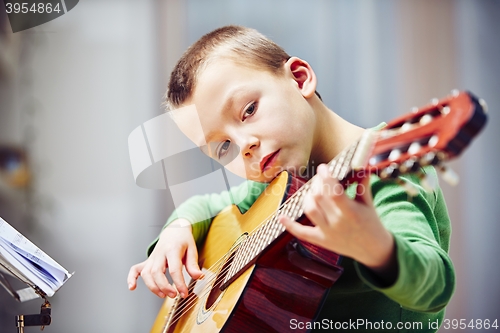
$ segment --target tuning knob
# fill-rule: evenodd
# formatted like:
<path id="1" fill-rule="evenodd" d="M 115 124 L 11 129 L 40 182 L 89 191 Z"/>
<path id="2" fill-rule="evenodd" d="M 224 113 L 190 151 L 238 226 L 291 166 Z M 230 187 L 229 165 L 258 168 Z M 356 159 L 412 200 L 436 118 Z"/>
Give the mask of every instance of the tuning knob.
<path id="1" fill-rule="evenodd" d="M 398 164 L 392 163 L 392 164 L 385 168 L 379 173 L 379 175 L 381 179 L 394 178 L 398 176 L 399 174 Z"/>
<path id="2" fill-rule="evenodd" d="M 448 184 L 452 186 L 456 186 L 459 182 L 459 177 L 457 173 L 455 172 L 449 167 L 443 164 L 442 164 L 438 166 L 438 170 L 439 170 L 442 176 L 443 180 L 445 180 Z"/>
<path id="3" fill-rule="evenodd" d="M 479 101 L 478 101 L 481 106 L 482 107 L 484 112 L 487 113 L 488 111 L 488 106 L 485 100 L 483 99 L 479 99 Z"/>
<path id="4" fill-rule="evenodd" d="M 420 167 L 418 160 L 416 157 L 411 157 L 411 158 L 403 162 L 399 167 L 399 171 L 403 174 L 409 172 L 416 172 Z"/>
<path id="5" fill-rule="evenodd" d="M 418 176 L 420 180 L 420 183 L 426 192 L 432 192 L 436 189 L 438 184 L 437 179 L 438 178 L 434 177 L 421 173 L 419 173 Z"/>
<path id="6" fill-rule="evenodd" d="M 434 152 L 430 151 L 420 158 L 419 162 L 421 166 L 433 165 L 437 164 L 439 161 L 439 160 Z"/>
<path id="7" fill-rule="evenodd" d="M 425 125 L 430 123 L 431 121 L 432 123 L 433 117 L 431 115 L 427 114 L 423 116 L 419 121 L 420 125 L 424 126 Z"/>
<path id="8" fill-rule="evenodd" d="M 417 196 L 419 191 L 417 187 L 411 183 L 404 180 L 400 178 L 399 178 L 395 181 L 401 186 L 402 186 L 407 194 L 412 197 Z"/>

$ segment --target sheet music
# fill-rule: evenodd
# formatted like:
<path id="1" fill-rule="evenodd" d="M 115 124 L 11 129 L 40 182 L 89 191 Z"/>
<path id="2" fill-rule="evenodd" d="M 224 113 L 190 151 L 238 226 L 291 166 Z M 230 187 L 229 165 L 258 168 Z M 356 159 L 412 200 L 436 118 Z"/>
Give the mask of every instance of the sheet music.
<path id="1" fill-rule="evenodd" d="M 0 262 L 9 272 L 17 277 L 22 281 L 33 287 L 38 287 L 48 296 L 52 296 L 72 275 L 59 264 L 0 217 Z"/>

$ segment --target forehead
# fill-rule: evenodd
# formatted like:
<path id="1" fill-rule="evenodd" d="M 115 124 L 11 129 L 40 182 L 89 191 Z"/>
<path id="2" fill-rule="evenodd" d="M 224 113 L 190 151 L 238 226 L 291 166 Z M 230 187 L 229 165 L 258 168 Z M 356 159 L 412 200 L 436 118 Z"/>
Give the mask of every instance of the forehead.
<path id="1" fill-rule="evenodd" d="M 205 137 L 198 110 L 194 104 L 190 104 L 170 111 L 172 118 L 179 129 L 193 142 L 198 146 L 202 146 L 206 145 Z"/>
<path id="2" fill-rule="evenodd" d="M 228 81 L 235 82 L 249 82 L 255 78 L 270 75 L 269 71 L 249 60 L 238 60 L 232 57 L 224 56 L 215 56 L 210 59 L 200 70 L 197 76 L 193 94 L 194 98 L 202 91 L 208 89 L 220 90 L 222 84 Z"/>
<path id="3" fill-rule="evenodd" d="M 211 128 L 219 126 L 221 121 L 223 121 L 229 110 L 239 107 L 242 102 L 261 88 L 262 82 L 268 80 L 271 74 L 265 71 L 249 67 L 224 58 L 212 61 L 202 70 L 198 77 L 193 93 L 184 103 L 189 107 L 183 107 L 174 111 L 176 122 L 181 121 L 185 128 L 191 132 L 189 126 L 185 127 L 191 122 L 200 123 L 201 129 L 198 134 L 208 134 Z M 200 135 L 196 135 L 197 139 L 195 143 L 199 144 L 205 141 L 200 139 Z M 190 134 L 190 138 L 194 136 Z"/>

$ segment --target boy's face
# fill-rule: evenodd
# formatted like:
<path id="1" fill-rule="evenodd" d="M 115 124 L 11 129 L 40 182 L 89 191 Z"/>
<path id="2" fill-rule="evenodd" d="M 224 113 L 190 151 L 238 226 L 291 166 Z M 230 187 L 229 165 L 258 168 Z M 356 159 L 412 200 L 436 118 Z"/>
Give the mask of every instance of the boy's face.
<path id="1" fill-rule="evenodd" d="M 193 95 L 183 104 L 188 107 L 174 110 L 174 119 L 183 132 L 208 155 L 239 176 L 259 182 L 269 182 L 283 170 L 296 174 L 302 173 L 307 165 L 312 151 L 316 117 L 304 91 L 304 86 L 300 81 L 305 77 L 296 63 L 292 68 L 285 63 L 285 74 L 277 76 L 267 71 L 240 65 L 226 59 L 218 59 L 208 65 L 199 76 Z"/>

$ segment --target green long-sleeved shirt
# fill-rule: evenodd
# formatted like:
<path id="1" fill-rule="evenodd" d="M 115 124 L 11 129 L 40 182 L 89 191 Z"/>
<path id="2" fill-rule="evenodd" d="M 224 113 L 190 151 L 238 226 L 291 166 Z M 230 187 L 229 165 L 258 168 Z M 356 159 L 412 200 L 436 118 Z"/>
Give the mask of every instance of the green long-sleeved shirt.
<path id="1" fill-rule="evenodd" d="M 455 278 L 453 266 L 448 254 L 451 226 L 443 196 L 439 187 L 429 194 L 420 186 L 416 176 L 401 177 L 417 186 L 419 194 L 410 198 L 403 188 L 392 181 L 382 181 L 377 177 L 372 175 L 370 179 L 375 208 L 383 224 L 394 235 L 397 251 L 398 273 L 396 281 L 390 286 L 381 285 L 368 268 L 348 258 L 343 259 L 344 273 L 331 289 L 317 321 L 316 328 L 332 328 L 335 323 L 344 323 L 344 327 L 366 332 L 374 331 L 379 332 L 391 325 L 391 332 L 435 332 L 436 319 L 440 325 L 444 316 L 444 308 L 452 296 L 455 284 Z M 178 218 L 184 218 L 192 223 L 194 236 L 199 246 L 202 242 L 209 228 L 212 217 L 231 203 L 231 196 L 242 212 L 246 212 L 267 185 L 262 183 L 248 181 L 226 192 L 193 197 L 180 206 L 169 219 L 166 225 Z M 437 177 L 434 168 L 428 167 L 423 170 L 430 177 Z M 349 187 L 346 192 L 350 197 L 354 197 L 355 187 Z M 153 250 L 156 240 L 148 250 L 148 255 Z M 396 329 L 399 322 L 404 327 L 400 330 Z M 403 328 L 420 324 L 409 329 Z M 353 321 L 361 326 L 353 326 Z M 298 323 L 291 322 L 291 327 Z"/>

